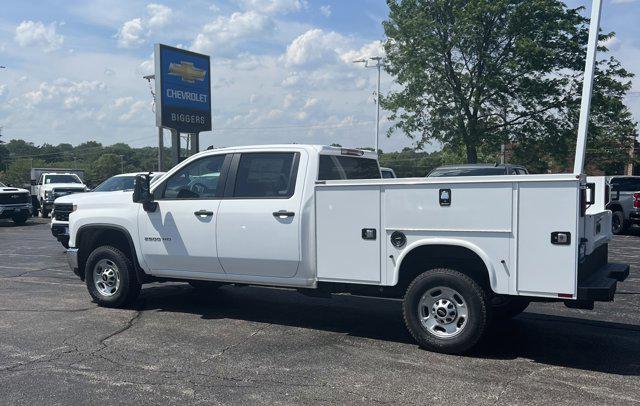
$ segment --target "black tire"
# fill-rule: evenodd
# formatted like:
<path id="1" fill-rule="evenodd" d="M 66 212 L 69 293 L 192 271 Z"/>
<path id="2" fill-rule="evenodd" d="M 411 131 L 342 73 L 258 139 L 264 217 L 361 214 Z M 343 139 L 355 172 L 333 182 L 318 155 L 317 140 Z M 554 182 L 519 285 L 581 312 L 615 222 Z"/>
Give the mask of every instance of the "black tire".
<path id="1" fill-rule="evenodd" d="M 141 286 L 137 278 L 135 269 L 132 262 L 123 252 L 116 248 L 111 246 L 102 246 L 93 250 L 86 261 L 85 272 L 85 281 L 89 292 L 93 300 L 100 306 L 120 308 L 131 304 L 136 300 L 140 292 Z M 108 266 L 115 266 L 119 277 L 119 282 L 113 290 L 112 294 L 104 294 L 96 285 L 96 278 L 100 277 L 98 271 L 101 268 L 100 272 L 106 273 Z M 103 266 L 105 263 L 111 265 Z M 101 263 L 101 267 L 97 266 Z"/>
<path id="2" fill-rule="evenodd" d="M 410 333 L 422 348 L 433 351 L 450 354 L 459 354 L 467 352 L 481 340 L 489 323 L 488 303 L 487 296 L 482 288 L 473 279 L 462 273 L 448 268 L 437 268 L 425 272 L 417 276 L 408 287 L 403 302 L 403 314 L 405 323 Z M 442 304 L 445 290 L 454 292 L 449 304 L 455 304 L 454 308 L 458 312 L 456 318 L 452 322 L 441 324 L 437 322 L 435 328 L 429 328 L 422 324 L 421 313 L 425 311 L 430 315 L 424 319 L 426 324 L 429 317 L 432 323 L 438 320 L 436 316 L 441 309 L 445 309 L 445 316 L 448 317 L 446 307 L 438 307 L 438 311 L 433 311 L 434 307 L 428 308 L 423 302 L 423 298 L 428 301 L 440 298 L 433 306 Z M 460 330 L 450 336 L 443 336 L 444 332 L 438 331 L 438 327 L 444 331 L 443 326 Z M 462 311 L 466 309 L 466 315 L 462 321 Z M 437 289 L 442 289 L 439 295 Z"/>
<path id="3" fill-rule="evenodd" d="M 29 217 L 30 216 L 26 213 L 19 213 L 21 214 L 14 215 L 12 218 L 13 222 L 18 225 L 22 225 L 25 224 Z"/>
<path id="4" fill-rule="evenodd" d="M 223 283 L 219 282 L 211 281 L 191 280 L 187 282 L 196 290 L 196 291 L 201 293 L 215 290 L 224 285 Z"/>
<path id="5" fill-rule="evenodd" d="M 524 297 L 503 295 L 495 295 L 490 299 L 491 319 L 497 322 L 509 320 L 523 312 L 527 308 L 530 303 L 529 299 Z"/>
<path id="6" fill-rule="evenodd" d="M 40 210 L 42 218 L 48 218 L 49 216 L 49 211 L 44 208 L 44 206 L 42 206 L 42 208 Z"/>
<path id="7" fill-rule="evenodd" d="M 628 222 L 624 218 L 624 213 L 621 211 L 614 211 L 612 214 L 612 234 L 617 235 L 623 234 L 627 230 L 628 226 Z"/>

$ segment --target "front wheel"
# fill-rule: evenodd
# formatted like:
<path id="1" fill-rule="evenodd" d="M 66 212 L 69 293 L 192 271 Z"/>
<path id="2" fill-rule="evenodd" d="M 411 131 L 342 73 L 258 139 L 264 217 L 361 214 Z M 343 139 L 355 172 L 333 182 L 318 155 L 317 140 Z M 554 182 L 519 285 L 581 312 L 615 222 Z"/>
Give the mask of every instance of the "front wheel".
<path id="1" fill-rule="evenodd" d="M 29 217 L 27 213 L 22 213 L 12 217 L 13 222 L 18 225 L 22 225 L 25 224 Z"/>
<path id="2" fill-rule="evenodd" d="M 437 268 L 425 272 L 416 277 L 408 287 L 403 302 L 403 312 L 405 323 L 410 333 L 422 348 L 442 353 L 457 354 L 464 353 L 477 344 L 482 337 L 488 324 L 488 301 L 483 289 L 474 281 L 463 273 L 448 268 Z"/>
<path id="3" fill-rule="evenodd" d="M 141 287 L 136 275 L 134 267 L 131 260 L 121 251 L 115 247 L 107 246 L 102 246 L 95 249 L 88 257 L 85 268 L 85 279 L 88 290 L 92 298 L 98 305 L 106 307 L 124 307 L 132 303 L 138 297 Z"/>

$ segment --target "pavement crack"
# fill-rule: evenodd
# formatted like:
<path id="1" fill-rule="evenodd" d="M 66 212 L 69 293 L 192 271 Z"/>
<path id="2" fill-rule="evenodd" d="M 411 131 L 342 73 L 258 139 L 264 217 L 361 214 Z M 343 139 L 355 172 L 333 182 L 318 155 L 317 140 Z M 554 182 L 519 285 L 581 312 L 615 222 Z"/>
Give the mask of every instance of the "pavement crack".
<path id="1" fill-rule="evenodd" d="M 271 324 L 266 324 L 266 325 L 254 331 L 244 338 L 236 341 L 225 347 L 218 353 L 209 358 L 210 360 L 218 358 L 224 355 L 227 351 L 240 345 L 247 342 L 251 338 L 264 331 L 273 325 Z"/>

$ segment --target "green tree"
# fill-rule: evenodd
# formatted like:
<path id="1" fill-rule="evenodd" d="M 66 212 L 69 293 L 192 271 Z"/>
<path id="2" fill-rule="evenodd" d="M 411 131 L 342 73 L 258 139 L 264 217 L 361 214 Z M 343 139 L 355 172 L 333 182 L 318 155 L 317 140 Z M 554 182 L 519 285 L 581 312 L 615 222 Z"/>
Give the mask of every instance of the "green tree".
<path id="1" fill-rule="evenodd" d="M 452 150 L 463 152 L 467 162 L 477 162 L 479 155 L 497 156 L 501 144 L 512 143 L 517 147 L 514 155 L 524 157 L 541 170 L 549 169 L 549 165 L 540 161 L 556 160 L 556 166 L 567 166 L 574 147 L 586 42 L 588 35 L 588 20 L 581 15 L 582 9 L 568 9 L 563 2 L 556 0 L 388 0 L 391 15 L 383 24 L 388 39 L 385 44 L 388 64 L 386 69 L 402 87 L 382 98 L 382 106 L 392 112 L 390 119 L 397 122 L 389 131 L 400 130 L 416 140 L 417 147 L 435 141 Z M 630 74 L 613 57 L 598 63 L 590 136 L 619 152 L 619 142 L 627 142 L 636 131 L 635 124 L 622 100 L 630 85 Z M 613 33 L 601 36 L 602 40 L 612 37 Z M 617 159 L 625 160 L 625 154 L 618 154 Z"/>
<path id="2" fill-rule="evenodd" d="M 30 172 L 31 168 L 45 165 L 45 162 L 41 160 L 23 159 L 18 159 L 11 162 L 8 166 L 6 171 L 1 174 L 0 181 L 8 185 L 19 187 L 29 187 L 30 183 Z"/>
<path id="3" fill-rule="evenodd" d="M 87 181 L 92 185 L 96 185 L 108 178 L 117 174 L 121 173 L 121 160 L 120 156 L 113 154 L 103 154 L 89 169 L 86 174 Z"/>

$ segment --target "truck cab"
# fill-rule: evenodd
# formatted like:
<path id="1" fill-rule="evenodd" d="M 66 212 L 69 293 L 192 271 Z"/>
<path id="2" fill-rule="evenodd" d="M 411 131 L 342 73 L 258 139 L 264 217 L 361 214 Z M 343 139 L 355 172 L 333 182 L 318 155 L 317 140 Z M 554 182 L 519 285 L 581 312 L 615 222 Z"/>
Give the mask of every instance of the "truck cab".
<path id="1" fill-rule="evenodd" d="M 197 288 L 213 288 L 225 284 L 248 284 L 297 289 L 306 294 L 349 293 L 402 299 L 405 325 L 422 348 L 457 354 L 469 350 L 480 340 L 492 319 L 508 318 L 524 310 L 531 300 L 559 301 L 576 308 L 591 309 L 596 301 L 613 301 L 617 283 L 628 277 L 628 265 L 608 263 L 607 243 L 611 238 L 610 213 L 603 208 L 604 189 L 588 186 L 585 177 L 572 175 L 486 176 L 383 179 L 374 152 L 321 146 L 292 144 L 236 147 L 205 151 L 188 158 L 151 184 L 148 177 L 138 176 L 133 193 L 108 193 L 80 198 L 69 215 L 69 265 L 86 283 L 91 297 L 102 306 L 120 307 L 135 300 L 144 282 L 184 280 Z"/>

